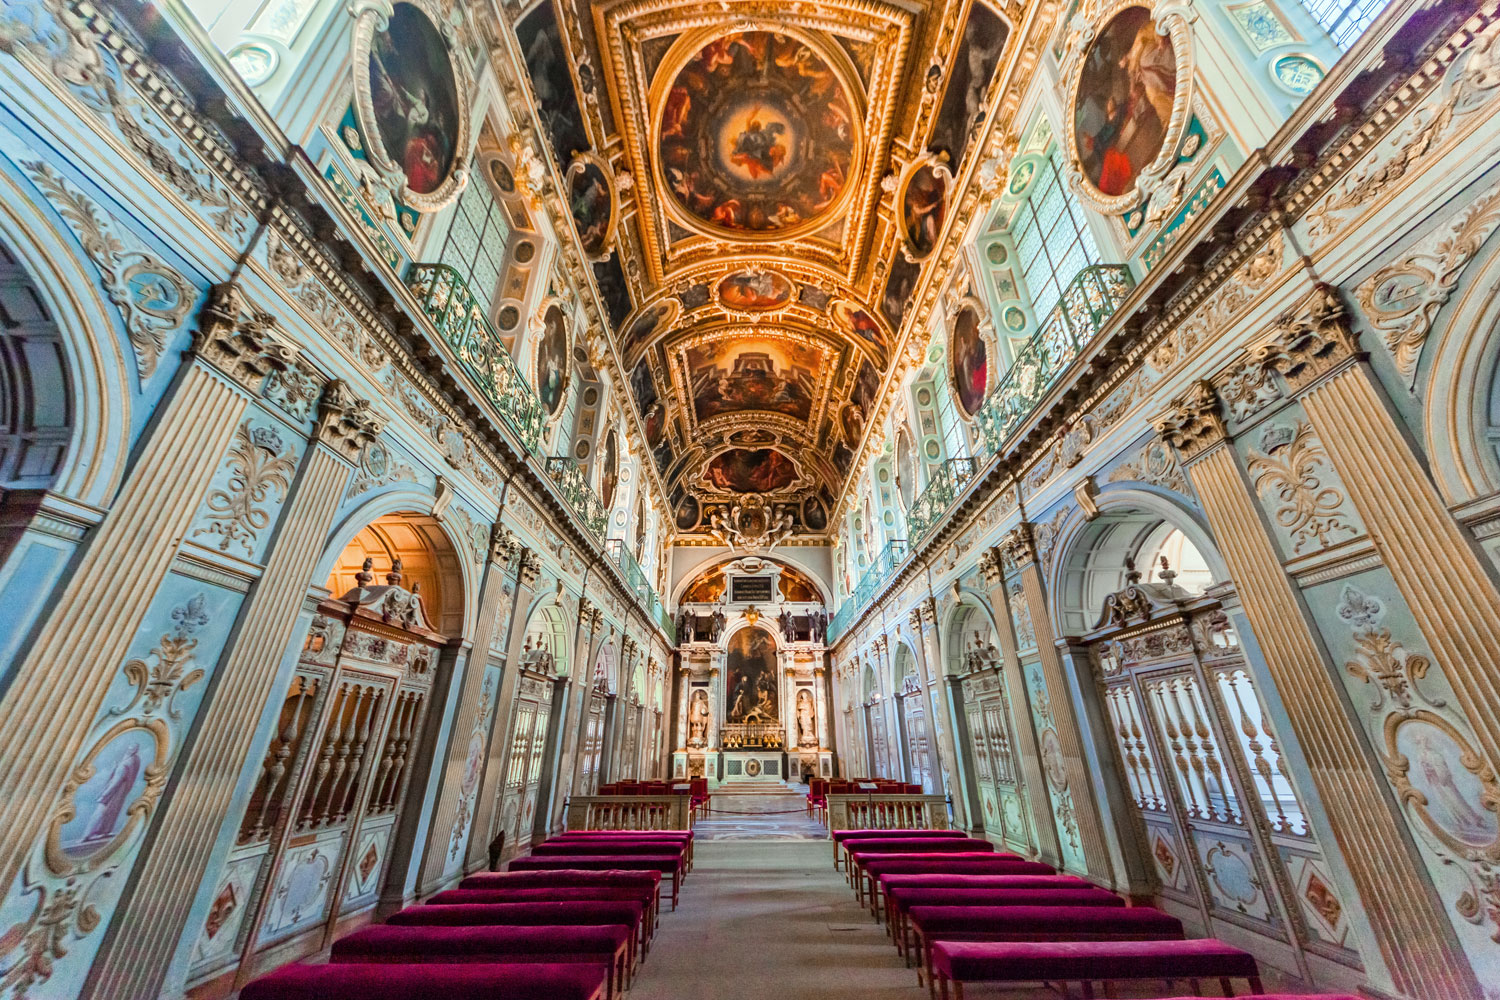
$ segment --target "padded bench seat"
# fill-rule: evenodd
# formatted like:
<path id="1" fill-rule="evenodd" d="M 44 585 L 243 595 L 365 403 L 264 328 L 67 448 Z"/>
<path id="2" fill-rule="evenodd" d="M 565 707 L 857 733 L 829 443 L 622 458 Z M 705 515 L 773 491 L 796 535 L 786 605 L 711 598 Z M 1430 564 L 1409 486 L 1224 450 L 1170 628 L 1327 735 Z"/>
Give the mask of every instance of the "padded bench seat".
<path id="1" fill-rule="evenodd" d="M 1009 853 L 940 852 L 923 854 L 907 853 L 884 855 L 872 855 L 860 860 L 851 859 L 850 866 L 855 886 L 857 901 L 862 903 L 868 893 L 872 914 L 878 914 L 882 892 L 879 880 L 880 875 L 901 873 L 1006 874 L 1055 874 L 1055 868 L 1043 862 L 1031 862 Z"/>
<path id="2" fill-rule="evenodd" d="M 674 830 L 654 831 L 615 830 L 608 831 L 579 830 L 564 832 L 549 838 L 549 842 L 588 843 L 608 843 L 618 840 L 658 841 L 672 844 L 685 845 L 687 853 L 687 868 L 690 872 L 693 866 L 695 843 L 692 831 L 678 831 Z"/>
<path id="3" fill-rule="evenodd" d="M 632 969 L 631 956 L 634 931 L 627 924 L 582 926 L 417 926 L 377 925 L 364 928 L 332 944 L 330 963 L 443 963 L 476 962 L 502 963 L 607 963 L 614 972 L 606 993 L 611 997 L 626 989 Z"/>
<path id="4" fill-rule="evenodd" d="M 1216 939 L 1154 941 L 938 942 L 933 949 L 933 972 L 939 984 L 938 996 L 946 1000 L 950 981 L 954 984 L 955 1000 L 962 1000 L 964 982 L 1081 982 L 1085 998 L 1093 998 L 1092 982 L 1147 979 L 1218 979 L 1228 993 L 1231 978 L 1246 978 L 1253 994 L 1261 993 L 1258 967 L 1252 955 Z"/>
<path id="5" fill-rule="evenodd" d="M 639 936 L 641 945 L 645 947 L 654 935 L 656 902 L 655 890 L 647 886 L 585 886 L 581 887 L 542 887 L 515 889 L 503 888 L 461 888 L 439 892 L 425 901 L 429 905 L 516 903 L 539 902 L 634 901 L 644 904 L 644 915 Z"/>
<path id="6" fill-rule="evenodd" d="M 654 889 L 661 883 L 661 873 L 657 870 L 612 870 L 541 869 L 524 871 L 483 872 L 468 876 L 461 882 L 459 888 L 505 888 L 603 885 L 612 886 L 648 886 Z"/>
<path id="7" fill-rule="evenodd" d="M 944 941 L 1056 942 L 1089 941 L 1126 941 L 1182 939 L 1184 932 L 1181 920 L 1153 907 L 1130 907 L 1025 905 L 1017 906 L 909 906 L 907 918 L 922 958 L 921 968 L 930 986 L 934 944 Z"/>
<path id="8" fill-rule="evenodd" d="M 350 963 L 314 965 L 296 962 L 247 984 L 239 994 L 241 1000 L 431 1000 L 436 996 L 446 1000 L 603 1000 L 610 977 L 607 963 L 428 963 L 404 965 Z"/>
<path id="9" fill-rule="evenodd" d="M 909 923 L 905 916 L 912 906 L 1046 906 L 1050 907 L 1073 906 L 1123 908 L 1126 900 L 1115 893 L 1095 887 L 1034 888 L 1000 888 L 962 889 L 895 886 L 887 889 L 887 911 L 890 918 L 890 931 L 900 954 L 908 954 Z"/>
<path id="10" fill-rule="evenodd" d="M 843 844 L 850 839 L 967 839 L 967 833 L 956 830 L 898 829 L 885 830 L 873 829 L 846 829 L 832 832 L 834 863 L 835 870 L 840 870 Z"/>
<path id="11" fill-rule="evenodd" d="M 888 890 L 897 886 L 910 888 L 995 889 L 1075 889 L 1098 888 L 1093 884 L 1078 876 L 1055 874 L 972 874 L 939 872 L 935 873 L 909 873 L 881 874 L 876 879 L 876 891 L 885 899 L 884 916 L 889 926 L 892 914 Z"/>
<path id="12" fill-rule="evenodd" d="M 609 854 L 602 846 L 598 854 L 534 855 L 519 857 L 509 862 L 508 871 L 530 871 L 550 869 L 649 870 L 672 875 L 672 905 L 676 909 L 684 866 L 682 853 L 631 855 Z"/>

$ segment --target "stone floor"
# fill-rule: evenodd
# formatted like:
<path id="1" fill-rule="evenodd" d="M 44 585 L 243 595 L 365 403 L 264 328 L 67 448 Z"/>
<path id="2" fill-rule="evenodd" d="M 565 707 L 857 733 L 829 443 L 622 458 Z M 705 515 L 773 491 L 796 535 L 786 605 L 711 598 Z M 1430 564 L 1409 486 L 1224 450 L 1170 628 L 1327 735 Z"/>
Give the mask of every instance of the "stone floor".
<path id="1" fill-rule="evenodd" d="M 806 815 L 806 791 L 777 784 L 771 788 L 740 792 L 716 791 L 711 797 L 707 814 L 694 825 L 696 840 L 776 840 L 789 841 L 826 840 L 828 835 L 822 823 Z"/>

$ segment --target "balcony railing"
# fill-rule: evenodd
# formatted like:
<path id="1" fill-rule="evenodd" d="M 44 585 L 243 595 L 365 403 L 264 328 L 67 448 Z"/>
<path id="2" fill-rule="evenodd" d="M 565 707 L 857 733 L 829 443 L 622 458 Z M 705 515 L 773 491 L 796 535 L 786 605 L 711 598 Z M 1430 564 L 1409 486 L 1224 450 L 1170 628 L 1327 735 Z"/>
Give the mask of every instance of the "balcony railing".
<path id="1" fill-rule="evenodd" d="M 862 575 L 852 594 L 846 598 L 829 622 L 826 640 L 830 645 L 847 628 L 855 614 L 871 600 L 910 553 L 907 539 L 893 539 L 884 548 Z"/>
<path id="2" fill-rule="evenodd" d="M 557 485 L 568 503 L 584 522 L 589 531 L 598 540 L 602 542 L 607 522 L 608 512 L 573 458 L 566 456 L 549 456 L 546 460 L 546 472 Z"/>
<path id="3" fill-rule="evenodd" d="M 622 571 L 640 606 L 657 621 L 672 642 L 676 641 L 675 624 L 651 584 L 647 575 L 634 556 L 626 547 L 622 539 L 612 538 L 605 542 L 605 553 Z"/>
<path id="4" fill-rule="evenodd" d="M 976 415 L 986 453 L 998 451 L 1011 432 L 1025 419 L 1069 364 L 1095 336 L 1127 296 L 1135 280 L 1123 265 L 1092 265 L 1083 269 L 1068 285 L 1056 306 L 1050 311 L 1036 334 L 1027 342 Z"/>
<path id="5" fill-rule="evenodd" d="M 461 366 L 530 452 L 536 455 L 545 417 L 541 402 L 514 362 L 508 350 L 486 317 L 485 310 L 458 272 L 443 263 L 415 263 L 407 271 L 407 285 L 418 298 L 424 311 L 445 341 L 457 354 Z"/>
<path id="6" fill-rule="evenodd" d="M 916 499 L 907 515 L 908 534 L 913 542 L 920 542 L 944 516 L 956 498 L 977 472 L 978 464 L 975 458 L 960 458 L 944 461 L 922 492 Z"/>

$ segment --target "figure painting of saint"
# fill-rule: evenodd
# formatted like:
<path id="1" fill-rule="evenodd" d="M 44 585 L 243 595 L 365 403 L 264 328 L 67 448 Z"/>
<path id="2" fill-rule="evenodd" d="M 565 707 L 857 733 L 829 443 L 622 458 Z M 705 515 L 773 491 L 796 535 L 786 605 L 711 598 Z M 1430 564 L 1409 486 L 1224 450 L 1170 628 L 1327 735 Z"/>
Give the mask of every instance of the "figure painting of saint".
<path id="1" fill-rule="evenodd" d="M 76 792 L 73 799 L 75 816 L 59 830 L 59 846 L 66 855 L 79 859 L 90 857 L 109 845 L 124 828 L 129 819 L 130 806 L 144 793 L 146 782 L 145 769 L 154 759 L 154 742 L 146 732 L 139 730 L 116 737 L 98 753 L 93 762 L 93 774 Z"/>
<path id="2" fill-rule="evenodd" d="M 788 457 L 776 449 L 732 449 L 718 455 L 710 462 L 707 471 L 710 482 L 718 489 L 733 493 L 765 493 L 788 488 L 796 478 L 796 467 Z"/>
<path id="3" fill-rule="evenodd" d="M 721 280 L 718 286 L 718 294 L 721 302 L 730 309 L 754 311 L 764 311 L 778 308 L 790 302 L 794 289 L 792 283 L 782 275 L 774 271 L 758 268 L 732 273 Z"/>
<path id="4" fill-rule="evenodd" d="M 616 431 L 611 428 L 606 437 L 601 460 L 602 464 L 599 494 L 601 502 L 607 511 L 612 509 L 618 480 L 618 452 Z"/>
<path id="5" fill-rule="evenodd" d="M 804 421 L 809 419 L 816 382 L 814 374 L 821 362 L 821 352 L 806 344 L 775 340 L 757 341 L 741 339 L 700 344 L 689 349 L 686 356 L 696 416 L 700 422 L 725 413 L 747 410 L 765 410 L 781 413 Z"/>
<path id="6" fill-rule="evenodd" d="M 662 98 L 658 116 L 656 160 L 671 200 L 691 220 L 734 233 L 778 233 L 812 224 L 842 201 L 849 188 L 849 171 L 859 148 L 861 126 L 843 79 L 828 60 L 841 57 L 821 51 L 790 33 L 753 30 L 733 32 L 706 43 L 677 70 Z"/>
<path id="7" fill-rule="evenodd" d="M 727 719 L 731 723 L 776 723 L 779 719 L 779 701 L 777 688 L 775 640 L 769 632 L 756 626 L 737 631 L 729 640 L 727 653 L 728 705 Z"/>
<path id="8" fill-rule="evenodd" d="M 575 153 L 589 149 L 588 133 L 584 125 L 565 47 L 552 3 L 540 3 L 516 23 L 515 31 L 536 99 L 535 106 L 559 164 L 569 163 Z"/>
<path id="9" fill-rule="evenodd" d="M 375 33 L 370 50 L 370 88 L 379 139 L 388 157 L 402 167 L 410 191 L 426 195 L 438 189 L 453 171 L 455 158 L 454 142 L 457 131 L 457 87 L 447 46 L 437 29 L 421 10 L 410 3 L 396 3 L 386 30 Z"/>
<path id="10" fill-rule="evenodd" d="M 987 347 L 979 328 L 979 319 L 973 308 L 965 306 L 955 317 L 950 343 L 951 372 L 958 401 L 966 414 L 972 416 L 977 413 L 984 401 L 988 387 L 988 368 Z"/>
<path id="11" fill-rule="evenodd" d="M 1492 846 L 1500 835 L 1500 820 L 1493 806 L 1486 806 L 1483 782 L 1463 763 L 1464 751 L 1446 732 L 1425 723 L 1413 722 L 1402 726 L 1397 733 L 1397 748 L 1410 762 L 1408 776 L 1413 786 L 1425 799 L 1425 808 L 1432 820 L 1452 838 L 1470 847 L 1480 848 Z"/>
<path id="12" fill-rule="evenodd" d="M 1133 187 L 1141 171 L 1157 159 L 1163 148 L 1176 96 L 1176 54 L 1170 37 L 1159 32 L 1146 7 L 1128 7 L 1112 18 L 1092 44 L 1081 66 L 1074 116 L 1076 152 L 1085 178 L 1101 193 L 1110 197 L 1125 194 Z"/>
<path id="13" fill-rule="evenodd" d="M 888 341 L 878 321 L 865 310 L 846 300 L 841 299 L 834 302 L 829 308 L 829 314 L 840 328 L 877 348 L 883 355 L 888 349 Z"/>
<path id="14" fill-rule="evenodd" d="M 570 211 L 585 253 L 591 257 L 598 257 L 607 249 L 613 221 L 614 203 L 609 179 L 598 165 L 588 160 L 575 160 L 568 174 Z"/>
<path id="15" fill-rule="evenodd" d="M 947 182 L 941 172 L 929 164 L 916 171 L 908 181 L 902 207 L 906 238 L 914 256 L 925 258 L 935 249 L 946 211 Z"/>
<path id="16" fill-rule="evenodd" d="M 554 304 L 547 311 L 544 317 L 541 338 L 537 348 L 536 371 L 536 387 L 539 399 L 549 415 L 554 415 L 559 411 L 564 397 L 568 374 L 567 367 L 567 339 L 566 320 L 560 308 Z"/>
<path id="17" fill-rule="evenodd" d="M 947 152 L 951 169 L 957 172 L 962 162 L 976 125 L 982 123 L 986 109 L 985 98 L 994 72 L 1009 36 L 1009 28 L 1005 21 L 981 0 L 973 0 L 960 42 L 949 61 L 949 76 L 928 146 L 934 151 Z"/>

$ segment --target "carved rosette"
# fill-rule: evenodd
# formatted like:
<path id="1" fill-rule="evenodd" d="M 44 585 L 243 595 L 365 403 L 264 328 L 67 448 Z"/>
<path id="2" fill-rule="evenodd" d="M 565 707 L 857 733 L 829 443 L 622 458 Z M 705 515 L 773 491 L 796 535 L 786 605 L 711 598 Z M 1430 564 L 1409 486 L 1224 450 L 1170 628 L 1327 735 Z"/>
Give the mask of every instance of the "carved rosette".
<path id="1" fill-rule="evenodd" d="M 1205 379 L 1196 382 L 1182 395 L 1172 401 L 1170 410 L 1152 422 L 1156 430 L 1179 451 L 1185 461 L 1190 461 L 1225 439 L 1227 435 L 1219 398 L 1212 385 Z"/>
<path id="2" fill-rule="evenodd" d="M 374 408 L 369 400 L 357 398 L 349 384 L 339 378 L 327 383 L 319 401 L 316 433 L 319 440 L 350 461 L 357 461 L 365 449 L 384 429 L 386 421 Z"/>

